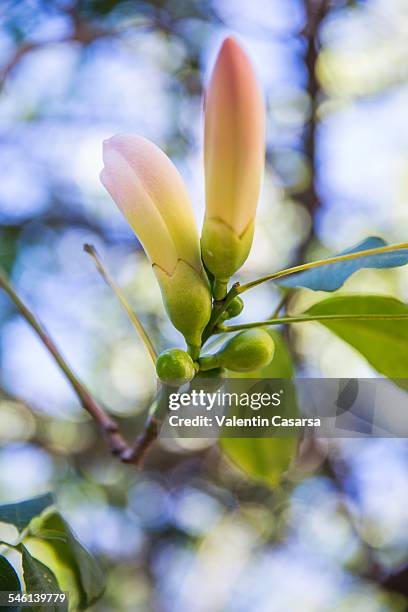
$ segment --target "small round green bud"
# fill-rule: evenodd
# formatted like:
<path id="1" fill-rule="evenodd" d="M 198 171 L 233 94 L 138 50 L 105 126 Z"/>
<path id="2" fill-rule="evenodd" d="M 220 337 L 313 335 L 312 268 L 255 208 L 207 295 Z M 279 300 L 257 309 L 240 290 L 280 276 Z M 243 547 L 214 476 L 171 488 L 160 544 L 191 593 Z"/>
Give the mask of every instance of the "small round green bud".
<path id="1" fill-rule="evenodd" d="M 256 328 L 243 331 L 236 335 L 223 346 L 217 356 L 218 365 L 234 371 L 250 371 L 259 369 L 268 365 L 272 360 L 275 348 L 274 343 L 270 335 L 263 328 Z"/>
<path id="2" fill-rule="evenodd" d="M 228 319 L 233 318 L 239 315 L 242 311 L 244 307 L 244 303 L 241 297 L 237 296 L 231 301 L 226 310 L 227 316 Z"/>
<path id="3" fill-rule="evenodd" d="M 159 379 L 164 383 L 171 386 L 180 386 L 190 381 L 194 378 L 196 372 L 193 361 L 188 353 L 181 349 L 174 348 L 163 351 L 158 357 L 156 364 L 156 371 Z"/>

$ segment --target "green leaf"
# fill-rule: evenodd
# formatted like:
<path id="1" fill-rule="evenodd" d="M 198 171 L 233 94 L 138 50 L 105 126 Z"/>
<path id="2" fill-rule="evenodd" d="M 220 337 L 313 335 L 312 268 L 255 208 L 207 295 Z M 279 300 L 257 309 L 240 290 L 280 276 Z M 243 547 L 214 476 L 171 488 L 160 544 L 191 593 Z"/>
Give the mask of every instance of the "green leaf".
<path id="1" fill-rule="evenodd" d="M 20 591 L 21 587 L 20 582 L 18 576 L 13 567 L 8 561 L 5 557 L 0 555 L 0 591 Z"/>
<path id="2" fill-rule="evenodd" d="M 284 474 L 288 469 L 296 453 L 297 443 L 297 438 L 292 437 L 288 438 L 280 437 L 282 438 L 222 438 L 222 448 L 225 454 L 242 470 L 249 476 L 255 480 L 260 480 L 265 484 L 273 488 L 278 486 L 282 480 Z"/>
<path id="3" fill-rule="evenodd" d="M 390 378 L 408 378 L 408 321 L 400 320 L 371 320 L 348 320 L 344 321 L 325 321 L 319 322 L 362 354 L 374 369 L 380 373 Z M 331 314 L 408 314 L 408 306 L 393 297 L 373 295 L 344 295 L 326 299 L 314 305 L 304 313 L 311 316 Z"/>
<path id="4" fill-rule="evenodd" d="M 253 479 L 261 481 L 271 487 L 276 487 L 281 481 L 284 474 L 288 469 L 296 453 L 298 437 L 276 437 L 272 438 L 220 438 L 220 446 L 227 457 L 237 466 Z M 285 342 L 278 330 L 268 330 L 275 343 L 275 353 L 273 361 L 266 368 L 248 373 L 228 372 L 227 377 L 245 378 L 272 379 L 276 378 L 291 379 L 294 373 L 292 359 Z M 285 388 L 288 392 L 284 402 L 291 411 L 297 412 L 296 392 L 294 385 L 285 384 Z"/>
<path id="5" fill-rule="evenodd" d="M 25 501 L 0 506 L 0 522 L 10 523 L 16 526 L 19 531 L 21 531 L 26 528 L 33 518 L 37 517 L 45 510 L 54 504 L 54 499 L 52 494 L 48 493 Z"/>
<path id="6" fill-rule="evenodd" d="M 56 577 L 48 567 L 31 555 L 24 545 L 21 545 L 22 553 L 22 563 L 24 580 L 27 592 L 54 593 L 61 593 Z M 39 604 L 29 608 L 34 612 L 60 612 L 68 609 L 65 604 L 57 603 L 59 604 Z"/>
<path id="7" fill-rule="evenodd" d="M 278 284 L 287 288 L 296 287 L 305 287 L 317 291 L 324 291 L 331 292 L 340 288 L 351 275 L 361 269 L 372 268 L 382 269 L 402 266 L 408 263 L 408 249 L 405 248 L 373 255 L 367 255 L 356 259 L 331 263 L 321 267 L 312 268 L 277 280 Z M 355 246 L 339 253 L 336 255 L 344 255 L 386 246 L 388 245 L 383 239 L 376 237 L 369 237 Z"/>
<path id="8" fill-rule="evenodd" d="M 0 592 L 2 591 L 21 592 L 21 586 L 19 578 L 16 572 L 13 567 L 4 556 L 0 556 Z M 14 606 L 12 607 L 7 607 L 7 612 L 18 612 L 22 609 Z"/>
<path id="9" fill-rule="evenodd" d="M 53 549 L 57 557 L 62 565 L 71 567 L 76 577 L 80 598 L 80 605 L 85 608 L 88 607 L 102 595 L 105 587 L 105 575 L 98 563 L 94 558 L 77 540 L 65 520 L 57 513 L 53 513 L 46 516 L 42 522 L 41 525 L 34 535 L 38 538 L 43 538 Z"/>

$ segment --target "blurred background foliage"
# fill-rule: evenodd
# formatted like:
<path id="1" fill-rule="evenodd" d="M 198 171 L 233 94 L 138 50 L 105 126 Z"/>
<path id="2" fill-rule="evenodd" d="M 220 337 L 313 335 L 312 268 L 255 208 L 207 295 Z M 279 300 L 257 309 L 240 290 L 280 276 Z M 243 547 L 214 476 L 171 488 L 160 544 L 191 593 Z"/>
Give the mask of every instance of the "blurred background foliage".
<path id="1" fill-rule="evenodd" d="M 155 385 L 154 369 L 120 308 L 81 248 L 84 241 L 95 244 L 161 348 L 180 343 L 180 337 L 167 323 L 155 279 L 131 231 L 99 183 L 102 140 L 116 132 L 133 131 L 154 140 L 172 157 L 188 184 L 200 224 L 203 215 L 202 104 L 203 83 L 224 35 L 236 35 L 252 58 L 265 93 L 268 116 L 267 166 L 253 250 L 240 275 L 244 279 L 344 249 L 369 235 L 379 235 L 391 242 L 406 241 L 408 222 L 408 3 L 404 0 L 251 0 L 159 0 L 89 1 L 3 0 L 0 7 L 0 259 L 16 286 L 43 321 L 79 375 L 118 418 L 130 437 L 137 432 Z M 93 611 L 283 612 L 399 611 L 405 609 L 407 590 L 407 444 L 395 439 L 317 441 L 304 446 L 286 484 L 272 491 L 251 481 L 225 460 L 211 440 L 161 441 L 149 455 L 142 473 L 111 459 L 102 440 L 43 347 L 3 294 L 0 298 L 0 502 L 6 502 L 54 489 L 67 519 L 86 546 L 100 558 L 107 571 L 108 589 Z M 299 376 L 374 376 L 363 357 L 315 323 L 285 332 Z M 408 271 L 403 268 L 390 271 L 360 271 L 341 290 L 381 293 L 408 300 Z M 247 295 L 242 321 L 269 316 L 279 297 L 270 286 L 262 286 Z M 292 307 L 306 307 L 322 296 L 304 289 Z"/>

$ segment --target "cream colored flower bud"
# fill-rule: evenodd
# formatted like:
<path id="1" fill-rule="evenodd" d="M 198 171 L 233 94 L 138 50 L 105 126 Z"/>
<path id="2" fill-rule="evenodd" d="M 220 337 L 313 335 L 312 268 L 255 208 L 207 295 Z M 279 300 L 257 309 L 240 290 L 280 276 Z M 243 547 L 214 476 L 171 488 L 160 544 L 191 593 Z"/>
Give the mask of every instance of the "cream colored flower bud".
<path id="1" fill-rule="evenodd" d="M 164 302 L 170 318 L 177 329 L 183 333 L 188 344 L 196 347 L 200 346 L 202 332 L 210 317 L 211 303 L 208 281 L 202 265 L 197 228 L 188 194 L 182 178 L 170 160 L 155 144 L 139 136 L 122 134 L 105 141 L 103 152 L 104 168 L 101 174 L 101 181 L 123 213 L 139 239 L 152 265 L 159 282 Z"/>
<path id="2" fill-rule="evenodd" d="M 218 55 L 205 98 L 205 158 L 206 212 L 201 242 L 203 259 L 206 266 L 218 281 L 226 282 L 247 258 L 252 243 L 256 210 L 264 168 L 265 144 L 265 113 L 264 104 L 253 69 L 245 53 L 233 38 L 226 38 Z"/>

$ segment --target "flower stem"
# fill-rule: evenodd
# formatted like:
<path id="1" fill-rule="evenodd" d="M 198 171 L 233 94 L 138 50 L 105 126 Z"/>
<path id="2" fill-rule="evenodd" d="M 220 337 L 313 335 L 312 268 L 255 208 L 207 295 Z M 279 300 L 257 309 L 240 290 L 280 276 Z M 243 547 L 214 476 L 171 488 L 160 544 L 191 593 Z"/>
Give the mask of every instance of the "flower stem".
<path id="1" fill-rule="evenodd" d="M 115 282 L 101 260 L 94 246 L 86 243 L 83 248 L 85 252 L 89 254 L 93 260 L 99 272 L 107 284 L 112 290 L 118 299 L 133 325 L 137 331 L 147 350 L 154 364 L 156 364 L 157 354 L 150 338 L 137 315 L 128 302 L 124 294 Z"/>
<path id="2" fill-rule="evenodd" d="M 265 282 L 272 280 L 276 280 L 283 277 L 307 270 L 339 262 L 352 260 L 364 257 L 388 252 L 392 252 L 405 249 L 408 249 L 408 242 L 395 245 L 389 245 L 348 254 L 340 255 L 330 258 L 307 263 L 279 271 L 255 280 L 240 286 L 238 290 L 238 294 L 242 293 Z"/>
<path id="3" fill-rule="evenodd" d="M 228 281 L 228 279 L 226 280 L 215 279 L 214 282 L 213 291 L 214 299 L 217 301 L 224 299 L 227 293 Z"/>
<path id="4" fill-rule="evenodd" d="M 203 333 L 202 338 L 202 346 L 214 332 L 215 329 L 220 320 L 222 314 L 235 297 L 238 295 L 240 286 L 237 281 L 231 288 L 226 295 L 223 300 L 219 301 L 215 301 L 213 307 L 210 319 Z"/>
<path id="5" fill-rule="evenodd" d="M 329 315 L 320 315 L 312 316 L 302 315 L 290 317 L 273 318 L 258 322 L 254 322 L 230 326 L 218 325 L 216 329 L 216 333 L 225 333 L 260 327 L 274 326 L 274 325 L 310 322 L 354 320 L 365 320 L 369 321 L 374 320 L 408 320 L 408 314 L 345 314 L 341 315 L 331 314 Z"/>

